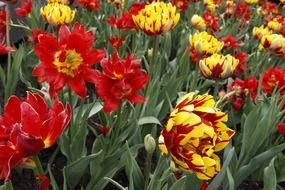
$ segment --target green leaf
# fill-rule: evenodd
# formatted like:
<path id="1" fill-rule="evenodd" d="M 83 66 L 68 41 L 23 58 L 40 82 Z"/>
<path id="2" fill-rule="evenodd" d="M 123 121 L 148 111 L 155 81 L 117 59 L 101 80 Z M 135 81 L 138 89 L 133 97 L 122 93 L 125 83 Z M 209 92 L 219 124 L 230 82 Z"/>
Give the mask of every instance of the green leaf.
<path id="1" fill-rule="evenodd" d="M 1 66 L 0 67 L 0 80 L 4 83 L 5 83 L 5 79 L 6 77 L 5 72 Z"/>
<path id="2" fill-rule="evenodd" d="M 276 172 L 278 183 L 283 182 L 285 181 L 285 156 L 283 155 L 278 155 L 277 159 L 275 161 L 276 168 Z"/>
<path id="3" fill-rule="evenodd" d="M 238 187 L 242 182 L 245 178 L 246 178 L 256 170 L 260 168 L 260 165 L 264 164 L 266 162 L 270 161 L 272 158 L 285 149 L 285 143 L 282 143 L 282 144 L 275 146 L 264 152 L 256 156 L 250 160 L 249 164 L 242 166 L 234 176 L 235 182 L 236 182 L 235 187 Z"/>
<path id="4" fill-rule="evenodd" d="M 78 118 L 84 117 L 82 116 L 86 113 L 85 112 L 80 110 L 90 110 L 88 115 L 88 119 L 89 118 L 99 112 L 103 107 L 101 103 L 102 102 L 98 102 L 94 103 L 84 104 L 83 107 L 80 106 L 75 109 L 74 108 L 73 114 L 74 116 L 72 117 L 76 118 L 80 117 Z M 78 116 L 77 115 L 78 113 L 82 115 Z M 91 108 L 89 107 L 92 106 Z"/>
<path id="5" fill-rule="evenodd" d="M 51 166 L 49 162 L 48 165 L 48 169 L 49 177 L 51 181 L 51 185 L 53 190 L 58 190 L 59 189 L 55 179 L 53 175 L 51 170 Z"/>
<path id="6" fill-rule="evenodd" d="M 158 190 L 162 188 L 160 187 L 164 185 L 160 183 L 160 179 L 164 172 L 164 169 L 165 171 L 167 167 L 168 168 L 166 165 L 165 158 L 163 156 L 159 156 L 161 157 L 159 158 L 158 163 L 154 172 L 149 183 L 147 190 Z"/>
<path id="7" fill-rule="evenodd" d="M 169 190 L 181 190 L 185 189 L 186 179 L 185 175 L 184 177 L 181 178 L 173 184 Z"/>
<path id="8" fill-rule="evenodd" d="M 270 162 L 269 166 L 267 166 L 264 170 L 263 183 L 264 181 L 264 190 L 276 190 L 277 186 L 277 181 L 276 174 L 274 166 L 274 162 L 275 158 L 273 158 Z"/>
<path id="9" fill-rule="evenodd" d="M 208 187 L 209 189 L 213 190 L 217 190 L 224 180 L 224 179 L 226 175 L 227 169 L 231 161 L 235 151 L 235 149 L 233 146 L 227 154 L 226 159 L 223 164 L 221 171 L 219 173 L 213 180 Z"/>
<path id="10" fill-rule="evenodd" d="M 234 180 L 231 172 L 228 166 L 227 168 L 227 177 L 229 186 L 228 190 L 234 190 L 234 186 L 235 188 L 234 184 Z"/>
<path id="11" fill-rule="evenodd" d="M 193 173 L 191 174 L 187 174 L 186 189 L 187 190 L 199 190 L 201 186 L 202 182 L 201 180 L 197 178 L 197 176 Z"/>
<path id="12" fill-rule="evenodd" d="M 100 152 L 83 157 L 72 163 L 64 167 L 63 171 L 66 176 L 66 181 L 68 186 L 71 190 L 75 188 L 76 184 L 77 185 L 81 178 L 84 174 L 90 162 L 95 158 L 103 152 L 101 150 Z"/>
<path id="13" fill-rule="evenodd" d="M 127 190 L 127 188 L 125 188 L 119 184 L 119 183 L 112 179 L 107 177 L 104 177 L 104 179 L 111 183 L 121 190 Z"/>
<path id="14" fill-rule="evenodd" d="M 0 190 L 13 190 L 13 187 L 11 181 L 9 181 L 4 184 L 5 185 L 0 186 Z"/>
<path id="15" fill-rule="evenodd" d="M 144 177 L 140 168 L 128 145 L 127 141 L 126 143 L 127 155 L 127 159 L 124 159 L 124 156 L 123 159 L 127 161 L 125 167 L 126 172 L 129 179 L 129 189 L 131 190 L 138 189 L 142 187 L 143 187 L 144 183 Z M 137 149 L 136 151 L 138 151 Z"/>
<path id="16" fill-rule="evenodd" d="M 143 117 L 139 119 L 138 124 L 138 125 L 153 124 L 157 124 L 161 126 L 162 126 L 160 122 L 156 117 L 149 116 L 147 117 Z"/>

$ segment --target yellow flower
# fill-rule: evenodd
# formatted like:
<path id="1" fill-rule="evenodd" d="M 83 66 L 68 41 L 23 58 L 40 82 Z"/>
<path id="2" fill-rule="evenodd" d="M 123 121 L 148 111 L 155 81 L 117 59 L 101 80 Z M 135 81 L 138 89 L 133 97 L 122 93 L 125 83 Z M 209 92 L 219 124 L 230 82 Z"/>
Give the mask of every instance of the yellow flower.
<path id="1" fill-rule="evenodd" d="M 43 16 L 48 23 L 55 26 L 60 25 L 66 24 L 70 24 L 74 18 L 75 14 L 75 10 L 74 12 L 69 6 L 63 4 L 57 3 L 50 3 L 43 7 L 42 7 L 40 11 L 42 16 Z"/>
<path id="2" fill-rule="evenodd" d="M 259 2 L 259 0 L 246 0 L 244 1 L 248 4 L 258 4 Z"/>
<path id="3" fill-rule="evenodd" d="M 147 34 L 150 35 L 154 35 L 163 34 L 174 28 L 178 22 L 180 18 L 180 14 L 176 12 L 176 7 L 171 4 L 172 3 L 156 2 L 152 2 L 151 4 L 147 5 L 146 5 L 144 9 L 140 10 L 138 14 L 132 16 L 133 20 L 137 27 Z"/>
<path id="4" fill-rule="evenodd" d="M 275 55 L 280 57 L 284 57 L 285 55 L 285 39 L 282 35 L 276 34 L 269 34 L 271 35 L 266 35 L 261 38 L 261 43 L 260 41 L 259 49 L 265 49 L 270 51 Z"/>
<path id="5" fill-rule="evenodd" d="M 200 30 L 204 30 L 206 28 L 206 24 L 204 19 L 200 16 L 196 14 L 194 14 L 191 19 L 191 23 L 195 29 Z"/>
<path id="6" fill-rule="evenodd" d="M 275 31 L 279 31 L 281 29 L 282 25 L 282 24 L 275 19 L 273 20 L 272 20 L 267 23 L 267 27 L 272 30 Z"/>
<path id="7" fill-rule="evenodd" d="M 203 76 L 208 79 L 215 79 L 213 80 L 221 79 L 225 79 L 231 76 L 234 72 L 239 63 L 239 60 L 230 55 L 229 54 L 225 56 L 218 54 L 214 54 L 211 56 L 200 60 L 199 64 L 199 68 Z"/>
<path id="8" fill-rule="evenodd" d="M 190 35 L 189 38 L 190 47 L 193 48 L 194 48 L 195 52 L 196 52 L 201 55 L 206 54 L 210 55 L 216 53 L 220 52 L 223 47 L 223 42 L 218 41 L 215 37 L 211 35 L 204 31 L 205 32 L 198 32 L 193 35 L 194 36 Z"/>
<path id="9" fill-rule="evenodd" d="M 258 39 L 260 39 L 265 35 L 267 35 L 272 33 L 272 31 L 263 25 L 262 25 L 258 27 L 254 27 L 252 33 L 254 37 L 254 38 Z"/>
<path id="10" fill-rule="evenodd" d="M 214 0 L 204 0 L 204 5 L 209 12 L 214 13 L 215 13 L 217 8 L 218 8 L 218 4 L 215 3 Z"/>
<path id="11" fill-rule="evenodd" d="M 202 180 L 209 180 L 215 176 L 220 170 L 220 158 L 214 153 L 224 149 L 235 132 L 227 127 L 225 123 L 227 122 L 228 118 L 227 114 L 215 107 L 215 102 L 213 96 L 207 94 L 195 96 L 194 92 L 186 94 L 179 102 L 171 113 L 169 119 L 165 128 L 163 129 L 159 138 L 159 147 L 164 155 L 169 152 L 175 164 L 176 168 L 190 173 L 194 171 L 198 178 Z"/>
<path id="12" fill-rule="evenodd" d="M 70 4 L 72 0 L 47 0 L 48 3 L 59 3 L 69 5 Z"/>

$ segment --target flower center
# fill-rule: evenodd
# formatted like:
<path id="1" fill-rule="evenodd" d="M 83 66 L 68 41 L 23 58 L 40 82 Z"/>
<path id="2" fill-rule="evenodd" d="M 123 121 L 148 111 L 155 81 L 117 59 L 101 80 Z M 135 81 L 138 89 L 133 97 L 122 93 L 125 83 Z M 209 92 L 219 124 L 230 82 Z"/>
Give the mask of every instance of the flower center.
<path id="1" fill-rule="evenodd" d="M 74 50 L 68 50 L 64 51 L 60 51 L 56 52 L 55 57 L 54 65 L 56 66 L 58 72 L 65 74 L 69 76 L 73 77 L 76 75 L 76 71 L 80 65 L 83 61 L 83 58 Z"/>

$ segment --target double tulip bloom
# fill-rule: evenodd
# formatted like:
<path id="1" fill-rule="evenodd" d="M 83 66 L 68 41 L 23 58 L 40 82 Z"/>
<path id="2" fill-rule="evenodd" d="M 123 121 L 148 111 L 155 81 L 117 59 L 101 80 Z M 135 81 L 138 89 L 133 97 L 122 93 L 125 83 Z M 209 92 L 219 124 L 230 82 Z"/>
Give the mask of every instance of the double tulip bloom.
<path id="1" fill-rule="evenodd" d="M 42 149 L 47 148 L 53 145 L 69 123 L 71 116 L 71 109 L 68 103 L 64 108 L 64 105 L 56 99 L 50 108 L 48 106 L 45 100 L 41 95 L 34 93 L 28 93 L 27 98 L 22 101 L 15 96 L 10 97 L 4 108 L 4 112 L 2 116 L 0 116 L 0 179 L 9 179 L 11 169 L 19 165 L 25 165 L 32 166 L 34 165 L 28 157 L 31 156 L 36 156 Z"/>
<path id="2" fill-rule="evenodd" d="M 201 57 L 205 55 L 211 55 L 220 52 L 222 49 L 224 44 L 225 43 L 221 42 L 213 36 L 209 34 L 206 32 L 197 32 L 193 35 L 190 35 L 189 37 L 190 51 L 190 58 L 196 62 L 198 61 L 198 57 Z"/>
<path id="3" fill-rule="evenodd" d="M 147 5 L 135 15 L 132 16 L 133 20 L 137 27 L 145 33 L 149 35 L 156 35 L 163 34 L 174 28 L 177 24 L 180 18 L 180 14 L 176 12 L 176 7 L 171 4 L 172 3 L 156 2 L 151 2 L 153 3 Z"/>
<path id="4" fill-rule="evenodd" d="M 41 14 L 48 23 L 54 26 L 62 25 L 67 24 L 67 25 L 71 23 L 73 20 L 75 15 L 75 11 L 73 10 L 67 5 L 64 3 L 68 3 L 70 1 L 60 0 L 50 0 L 50 3 L 40 9 L 40 12 Z"/>
<path id="5" fill-rule="evenodd" d="M 96 79 L 96 72 L 92 68 L 93 65 L 101 61 L 101 60 L 105 55 L 105 50 L 101 49 L 96 49 L 92 47 L 95 39 L 92 31 L 86 31 L 85 26 L 78 23 L 75 23 L 71 31 L 69 29 L 66 25 L 62 25 L 59 30 L 59 35 L 58 39 L 52 34 L 48 33 L 40 35 L 38 38 L 39 43 L 35 45 L 35 51 L 40 61 L 39 65 L 35 67 L 32 74 L 38 77 L 38 82 L 48 82 L 50 85 L 50 93 L 53 94 L 58 92 L 66 85 L 79 96 L 83 98 L 87 96 L 87 89 L 85 85 L 85 81 L 94 83 Z"/>
<path id="6" fill-rule="evenodd" d="M 189 93 L 182 98 L 171 113 L 169 119 L 165 128 L 163 129 L 159 138 L 159 146 L 163 154 L 171 153 L 170 154 L 176 166 L 179 169 L 190 173 L 195 172 L 197 177 L 202 180 L 209 180 L 215 176 L 220 170 L 220 160 L 216 152 L 220 151 L 225 148 L 229 141 L 234 136 L 235 132 L 227 127 L 225 123 L 227 122 L 228 118 L 227 114 L 215 107 L 215 102 L 213 96 L 207 94 L 195 96 L 195 93 Z"/>
<path id="7" fill-rule="evenodd" d="M 210 79 L 216 80 L 225 79 L 233 75 L 239 63 L 239 60 L 230 55 L 229 54 L 225 56 L 220 54 L 214 54 L 211 56 L 200 60 L 199 64 L 199 68 L 201 72 L 201 73 L 205 78 Z"/>
<path id="8" fill-rule="evenodd" d="M 264 35 L 261 39 L 261 43 L 259 47 L 261 49 L 265 49 L 271 52 L 276 56 L 280 57 L 284 57 L 285 55 L 285 39 L 282 35 L 278 34 L 271 34 L 269 35 Z"/>

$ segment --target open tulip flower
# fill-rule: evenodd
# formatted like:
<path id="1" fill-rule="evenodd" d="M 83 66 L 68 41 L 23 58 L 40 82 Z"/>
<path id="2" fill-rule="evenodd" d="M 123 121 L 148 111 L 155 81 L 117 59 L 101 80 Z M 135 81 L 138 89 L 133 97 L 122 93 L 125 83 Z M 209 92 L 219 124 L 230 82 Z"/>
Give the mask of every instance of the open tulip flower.
<path id="1" fill-rule="evenodd" d="M 149 35 L 156 35 L 163 34 L 174 28 L 177 24 L 179 20 L 180 16 L 180 14 L 176 12 L 176 7 L 171 4 L 172 3 L 157 2 L 153 2 L 150 4 L 145 6 L 144 9 L 140 10 L 138 14 L 137 15 L 133 15 L 133 19 L 138 28 L 142 30 L 145 33 Z"/>
<path id="2" fill-rule="evenodd" d="M 39 43 L 35 47 L 35 51 L 41 62 L 33 71 L 33 75 L 38 77 L 38 81 L 41 82 L 47 81 L 50 85 L 50 90 L 51 94 L 59 92 L 65 84 L 73 91 L 82 98 L 86 97 L 87 89 L 85 85 L 85 81 L 94 83 L 96 79 L 95 69 L 94 71 L 91 66 L 100 61 L 105 55 L 105 50 L 91 48 L 95 39 L 92 31 L 86 31 L 84 26 L 76 22 L 71 32 L 66 25 L 61 26 L 59 30 L 59 36 L 58 41 L 53 34 L 44 34 L 38 37 Z"/>
<path id="3" fill-rule="evenodd" d="M 159 140 L 159 146 L 163 154 L 165 154 L 169 152 L 178 169 L 188 172 L 195 172 L 198 178 L 204 180 L 211 180 L 220 170 L 220 159 L 215 153 L 225 148 L 229 141 L 235 133 L 235 132 L 227 127 L 225 123 L 228 119 L 228 115 L 215 107 L 215 102 L 213 96 L 207 94 L 195 96 L 195 93 L 188 93 L 180 100 L 170 115 L 166 126 L 162 131 Z"/>
<path id="4" fill-rule="evenodd" d="M 135 55 L 130 55 L 125 59 L 121 59 L 116 52 L 113 56 L 108 58 L 101 61 L 101 65 L 104 71 L 102 72 L 97 71 L 97 79 L 95 83 L 96 85 L 96 91 L 101 98 L 103 99 L 104 103 L 104 112 L 111 112 L 117 109 L 122 99 L 126 99 L 133 103 L 144 103 L 144 97 L 138 93 L 147 83 L 149 79 L 148 75 L 144 69 L 140 68 L 140 64 L 141 60 L 137 59 L 133 59 Z"/>
<path id="5" fill-rule="evenodd" d="M 27 157 L 37 155 L 42 149 L 47 148 L 53 145 L 66 127 L 67 127 L 71 117 L 71 109 L 68 103 L 64 108 L 64 105 L 56 99 L 51 107 L 49 108 L 44 98 L 38 94 L 28 92 L 26 99 L 22 101 L 18 97 L 14 96 L 10 97 L 4 109 L 4 113 L 0 118 L 0 167 L 0 179 L 9 179 L 10 169 L 17 166 L 19 164 L 23 164 L 28 161 Z"/>

